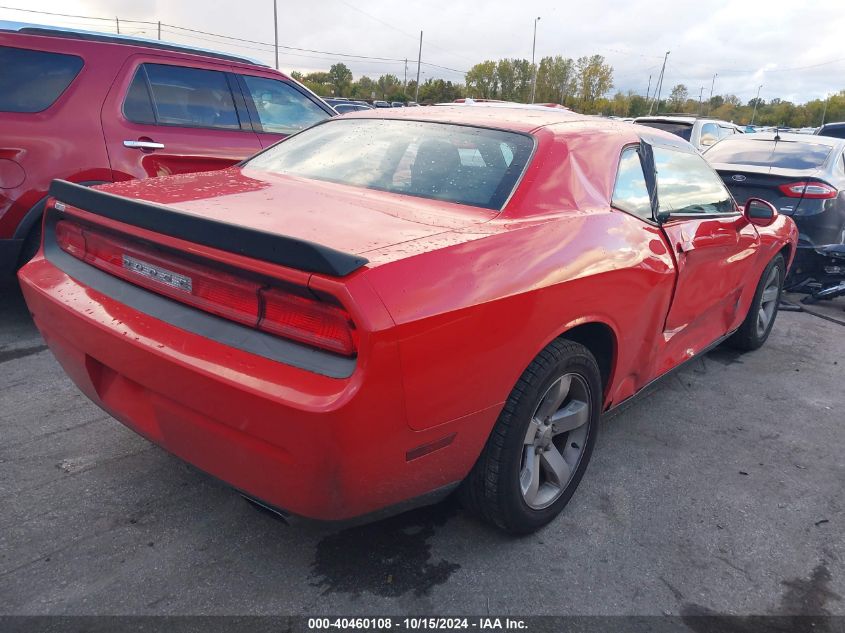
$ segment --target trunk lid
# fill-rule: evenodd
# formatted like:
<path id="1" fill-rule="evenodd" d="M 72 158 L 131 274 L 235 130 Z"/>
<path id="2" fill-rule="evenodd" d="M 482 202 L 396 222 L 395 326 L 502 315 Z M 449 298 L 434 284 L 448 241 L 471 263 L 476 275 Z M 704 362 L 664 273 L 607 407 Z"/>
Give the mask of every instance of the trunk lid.
<path id="1" fill-rule="evenodd" d="M 713 165 L 737 202 L 741 207 L 750 197 L 760 198 L 773 204 L 780 214 L 793 216 L 801 204 L 804 197 L 793 197 L 787 196 L 779 189 L 781 185 L 798 182 L 820 181 L 820 170 L 774 168 L 765 166 L 730 164 L 717 164 Z"/>
<path id="2" fill-rule="evenodd" d="M 346 253 L 365 256 L 369 252 L 450 232 L 465 230 L 487 222 L 496 216 L 496 212 L 485 209 L 326 182 L 273 174 L 252 169 L 231 168 L 221 171 L 137 180 L 105 185 L 97 188 L 112 194 L 162 205 L 174 210 L 267 233 L 315 243 Z"/>

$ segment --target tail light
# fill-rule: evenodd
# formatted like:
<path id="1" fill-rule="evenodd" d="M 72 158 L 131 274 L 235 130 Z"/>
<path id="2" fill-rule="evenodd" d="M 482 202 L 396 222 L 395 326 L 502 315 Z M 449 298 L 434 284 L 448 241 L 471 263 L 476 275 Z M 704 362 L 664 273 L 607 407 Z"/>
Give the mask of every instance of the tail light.
<path id="1" fill-rule="evenodd" d="M 826 183 L 820 182 L 795 182 L 780 185 L 779 189 L 785 196 L 789 197 L 811 199 L 826 199 L 835 198 L 838 193 L 837 189 Z"/>
<path id="2" fill-rule="evenodd" d="M 63 251 L 117 277 L 200 310 L 285 338 L 347 356 L 353 356 L 357 351 L 356 331 L 350 315 L 338 304 L 308 296 L 308 290 L 287 290 L 267 285 L 175 256 L 165 255 L 111 235 L 61 219 L 55 226 L 56 241 Z"/>

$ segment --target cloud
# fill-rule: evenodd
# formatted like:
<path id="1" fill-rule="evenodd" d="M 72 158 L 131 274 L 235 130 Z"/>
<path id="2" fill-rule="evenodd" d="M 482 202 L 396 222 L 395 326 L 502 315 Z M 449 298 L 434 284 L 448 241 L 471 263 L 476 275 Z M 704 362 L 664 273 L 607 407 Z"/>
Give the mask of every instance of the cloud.
<path id="1" fill-rule="evenodd" d="M 600 53 L 614 66 L 614 87 L 644 94 L 651 74 L 654 87 L 665 51 L 671 51 L 664 81 L 664 94 L 679 82 L 687 85 L 691 97 L 709 96 L 711 81 L 716 73 L 715 94 L 735 94 L 744 102 L 754 97 L 760 84 L 763 99 L 779 97 L 801 102 L 845 89 L 845 52 L 841 46 L 845 17 L 840 0 L 814 0 L 811 12 L 804 3 L 778 0 L 747 0 L 741 3 L 722 0 L 596 0 L 574 4 L 550 0 L 515 2 L 511 0 L 319 0 L 295 3 L 279 1 L 279 41 L 282 46 L 383 58 L 371 60 L 284 49 L 279 52 L 283 71 L 327 69 L 333 62 L 344 61 L 356 76 L 392 73 L 403 79 L 407 57 L 408 79 L 415 78 L 419 31 L 424 30 L 423 61 L 422 76 L 463 81 L 460 72 L 485 59 L 531 56 L 533 20 L 538 15 L 537 57 L 559 54 L 570 57 Z M 0 10 L 0 18 L 78 25 L 82 28 L 112 28 L 113 17 L 165 23 L 262 42 L 273 42 L 273 0 L 242 0 L 236 4 L 191 0 L 43 0 L 20 5 L 31 9 L 104 17 L 109 21 L 72 20 Z M 229 41 L 163 26 L 164 39 L 232 52 L 274 62 L 271 46 Z M 157 26 L 124 23 L 124 31 L 155 37 Z"/>

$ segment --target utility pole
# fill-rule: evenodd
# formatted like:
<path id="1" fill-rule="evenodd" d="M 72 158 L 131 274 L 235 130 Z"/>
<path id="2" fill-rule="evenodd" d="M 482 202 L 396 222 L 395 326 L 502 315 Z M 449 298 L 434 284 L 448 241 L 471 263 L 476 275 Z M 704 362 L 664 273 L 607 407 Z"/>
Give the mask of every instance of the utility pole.
<path id="1" fill-rule="evenodd" d="M 715 80 L 719 74 L 715 73 L 714 74 L 711 84 L 710 97 L 710 99 L 708 107 L 708 111 L 709 113 L 709 109 L 712 105 L 712 102 L 714 90 Z"/>
<path id="2" fill-rule="evenodd" d="M 537 25 L 541 18 L 538 16 L 534 21 L 534 31 L 532 47 L 532 76 L 531 99 L 531 103 L 533 104 L 535 100 L 537 69 L 535 62 L 536 41 Z"/>
<path id="3" fill-rule="evenodd" d="M 829 93 L 826 97 L 824 105 L 822 117 L 820 126 L 823 126 L 825 121 L 826 115 L 826 111 L 828 104 L 830 96 Z"/>
<path id="4" fill-rule="evenodd" d="M 403 91 L 403 95 L 407 96 L 406 91 L 407 93 L 407 78 L 408 64 L 408 60 L 409 59 L 405 58 L 404 63 L 404 74 Z"/>
<path id="5" fill-rule="evenodd" d="M 656 111 L 655 113 L 659 112 L 659 103 L 660 95 L 662 91 L 662 85 L 665 72 L 665 69 L 670 51 L 667 51 L 664 57 L 664 61 L 659 76 L 656 88 L 656 96 L 651 105 L 649 109 L 649 116 L 652 112 L 652 107 L 656 105 Z"/>
<path id="6" fill-rule="evenodd" d="M 274 37 L 275 61 L 275 67 L 277 71 L 279 68 L 279 56 L 278 33 L 278 19 L 277 4 L 277 0 L 273 0 L 274 33 Z"/>
<path id="7" fill-rule="evenodd" d="M 418 63 L 416 85 L 414 102 L 419 103 L 420 74 L 421 66 L 421 55 L 423 39 L 423 31 L 421 31 L 420 36 L 420 41 L 418 57 Z"/>
<path id="8" fill-rule="evenodd" d="M 117 34 L 120 34 L 120 27 L 119 18 L 117 17 L 115 18 L 116 24 L 116 28 Z"/>
<path id="9" fill-rule="evenodd" d="M 704 88 L 703 85 L 700 89 L 698 113 L 700 116 L 702 113 L 702 104 L 703 92 Z"/>
<path id="10" fill-rule="evenodd" d="M 650 96 L 650 88 L 652 79 L 652 75 L 650 73 L 648 80 L 648 86 L 646 96 L 646 100 L 648 103 Z"/>
<path id="11" fill-rule="evenodd" d="M 160 42 L 161 38 L 161 21 L 158 21 L 158 39 Z"/>
<path id="12" fill-rule="evenodd" d="M 750 123 L 750 125 L 753 125 L 756 113 L 757 105 L 758 107 L 760 93 L 762 86 L 761 84 L 758 88 L 757 95 L 755 99 L 755 102 Z"/>

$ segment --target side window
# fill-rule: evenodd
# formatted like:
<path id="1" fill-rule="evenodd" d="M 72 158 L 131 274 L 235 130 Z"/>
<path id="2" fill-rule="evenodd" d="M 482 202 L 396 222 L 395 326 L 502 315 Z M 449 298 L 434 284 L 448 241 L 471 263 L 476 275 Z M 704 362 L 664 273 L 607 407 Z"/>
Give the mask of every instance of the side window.
<path id="1" fill-rule="evenodd" d="M 143 67 L 139 67 L 128 90 L 123 106 L 123 112 L 125 117 L 130 121 L 140 123 L 155 124 L 155 117 L 146 77 Z"/>
<path id="2" fill-rule="evenodd" d="M 730 213 L 736 211 L 733 200 L 721 179 L 700 155 L 654 146 L 654 157 L 657 175 L 657 189 L 660 213 L 697 213 L 701 214 Z"/>
<path id="3" fill-rule="evenodd" d="M 78 56 L 0 46 L 0 112 L 33 113 L 45 110 L 52 105 L 67 88 L 79 73 L 83 66 L 83 60 Z"/>
<path id="4" fill-rule="evenodd" d="M 714 123 L 706 123 L 702 126 L 700 138 L 700 145 L 705 146 L 709 146 L 715 144 L 719 139 L 719 126 Z"/>
<path id="5" fill-rule="evenodd" d="M 639 154 L 636 148 L 631 147 L 624 150 L 621 157 L 612 199 L 612 206 L 647 220 L 652 220 L 652 212 L 650 198 Z"/>
<path id="6" fill-rule="evenodd" d="M 736 133 L 734 129 L 730 127 L 724 126 L 719 126 L 719 139 L 724 138 L 735 134 Z"/>
<path id="7" fill-rule="evenodd" d="M 140 123 L 153 123 L 189 127 L 216 128 L 239 130 L 240 126 L 233 99 L 225 74 L 217 71 L 158 64 L 143 64 L 138 70 L 124 102 L 124 113 L 128 120 Z M 153 120 L 151 120 L 146 100 L 151 100 Z"/>
<path id="8" fill-rule="evenodd" d="M 286 82 L 247 75 L 242 75 L 256 110 L 263 132 L 286 134 L 291 134 L 329 117 L 329 114 L 301 92 Z"/>

